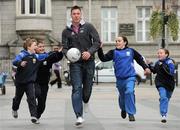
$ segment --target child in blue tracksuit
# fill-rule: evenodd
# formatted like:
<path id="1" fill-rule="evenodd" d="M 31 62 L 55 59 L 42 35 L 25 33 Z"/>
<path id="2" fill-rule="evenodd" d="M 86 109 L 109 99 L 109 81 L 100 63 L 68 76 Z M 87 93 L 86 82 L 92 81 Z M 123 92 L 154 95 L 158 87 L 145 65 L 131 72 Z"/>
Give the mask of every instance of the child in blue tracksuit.
<path id="1" fill-rule="evenodd" d="M 24 93 L 25 92 L 27 96 L 27 100 L 31 117 L 32 124 L 33 123 L 38 123 L 37 120 L 37 110 L 35 96 L 35 90 L 34 86 L 35 80 L 36 82 L 38 68 L 42 61 L 48 56 L 47 54 L 43 54 L 39 55 L 35 54 L 35 50 L 37 47 L 36 43 L 38 42 L 34 39 L 27 38 L 25 42 L 23 47 L 24 49 L 17 55 L 13 61 L 13 65 L 17 67 L 17 71 L 15 75 L 15 84 L 16 88 L 15 97 L 13 98 L 12 109 L 12 113 L 14 118 L 17 118 L 18 116 L 18 111 L 20 103 Z"/>
<path id="2" fill-rule="evenodd" d="M 174 78 L 175 66 L 173 61 L 170 57 L 169 59 L 169 51 L 166 49 L 162 48 L 158 50 L 158 59 L 159 59 L 155 64 L 154 66 L 150 65 L 150 68 L 152 72 L 156 74 L 155 80 L 155 84 L 157 89 L 159 93 L 160 99 L 159 98 L 160 104 L 160 113 L 162 117 L 161 122 L 166 123 L 166 119 L 168 108 L 169 101 L 172 95 L 173 91 L 175 87 L 175 82 Z"/>
<path id="3" fill-rule="evenodd" d="M 135 121 L 135 119 L 134 115 L 136 112 L 135 101 L 135 97 L 134 90 L 136 78 L 136 73 L 134 67 L 134 58 L 137 62 L 137 63 L 141 65 L 145 71 L 145 73 L 150 73 L 150 71 L 148 67 L 144 61 L 144 59 L 138 52 L 131 48 L 127 47 L 128 43 L 128 41 L 126 37 L 124 36 L 118 36 L 116 40 L 116 48 L 109 51 L 105 54 L 103 54 L 103 51 L 101 47 L 98 51 L 98 55 L 101 61 L 105 62 L 108 61 L 113 60 L 114 64 L 115 73 L 116 79 L 116 86 L 119 92 L 119 106 L 121 110 L 121 115 L 124 120 L 126 117 L 126 113 L 128 113 L 129 117 L 129 121 Z"/>

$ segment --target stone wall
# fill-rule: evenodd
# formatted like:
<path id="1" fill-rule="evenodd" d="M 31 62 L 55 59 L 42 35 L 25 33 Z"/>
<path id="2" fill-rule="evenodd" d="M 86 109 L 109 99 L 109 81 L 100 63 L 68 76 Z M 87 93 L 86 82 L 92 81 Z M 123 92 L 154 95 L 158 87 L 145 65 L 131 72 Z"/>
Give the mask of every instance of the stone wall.
<path id="1" fill-rule="evenodd" d="M 15 26 L 16 28 L 15 24 L 16 25 L 15 21 L 16 15 L 16 1 L 14 0 L 3 0 L 1 3 L 1 45 L 4 45 L 9 41 L 16 38 L 16 31 Z"/>
<path id="2" fill-rule="evenodd" d="M 114 6 L 118 8 L 118 24 L 121 23 L 133 23 L 136 27 L 136 7 L 139 6 L 153 6 L 154 2 L 157 3 L 161 4 L 161 0 L 151 1 L 153 0 L 92 0 L 91 3 L 91 23 L 95 26 L 101 37 L 101 7 L 103 7 Z M 9 57 L 9 56 L 8 52 L 13 49 L 13 46 L 8 49 L 7 44 L 15 39 L 17 39 L 16 28 L 16 0 L 0 0 L 0 11 L 1 15 L 0 20 L 0 57 L 5 57 L 3 56 Z M 83 7 L 83 14 L 86 21 L 89 21 L 89 9 L 88 0 L 75 0 L 77 1 L 69 0 L 52 0 L 52 17 L 51 15 L 52 31 L 50 31 L 50 33 L 54 38 L 60 41 L 61 41 L 61 34 L 66 25 L 66 13 L 67 7 L 72 7 L 75 2 L 79 6 Z M 156 58 L 157 49 L 160 47 L 156 43 L 156 41 L 152 41 L 149 43 L 137 43 L 135 39 L 135 35 L 132 36 L 128 37 L 129 42 L 131 47 L 135 48 L 138 51 L 144 55 L 144 56 L 153 60 L 157 59 Z M 178 43 L 172 43 L 168 45 L 168 49 L 170 50 L 170 54 L 176 61 L 180 62 L 180 43 L 176 42 Z M 105 50 L 110 50 L 108 49 L 114 48 L 114 43 L 110 43 L 104 46 Z M 14 49 L 15 50 L 19 51 L 20 44 L 19 46 L 18 44 L 18 49 Z M 48 46 L 50 50 L 50 45 L 48 45 Z M 180 2 L 179 0 L 178 3 Z"/>

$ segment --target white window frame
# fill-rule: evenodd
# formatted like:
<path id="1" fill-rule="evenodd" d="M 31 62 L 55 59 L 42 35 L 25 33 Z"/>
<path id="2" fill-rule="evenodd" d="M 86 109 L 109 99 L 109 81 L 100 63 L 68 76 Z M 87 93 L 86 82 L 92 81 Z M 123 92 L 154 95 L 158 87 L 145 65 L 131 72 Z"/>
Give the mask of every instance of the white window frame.
<path id="1" fill-rule="evenodd" d="M 23 15 L 21 12 L 21 0 L 16 0 L 16 4 L 17 6 L 16 10 L 17 16 L 51 16 L 51 0 L 45 0 L 45 14 L 41 14 L 40 11 L 40 0 L 36 0 L 35 3 L 36 1 L 35 5 L 36 5 L 35 9 L 35 13 L 33 14 L 30 13 L 30 11 L 29 4 L 30 0 L 25 0 L 25 12 Z"/>
<path id="2" fill-rule="evenodd" d="M 151 12 L 151 6 L 150 8 L 150 6 L 144 6 L 140 7 L 137 7 L 136 10 L 136 42 L 149 43 L 151 41 L 149 37 L 149 40 L 146 40 L 146 32 L 150 32 L 150 29 L 146 30 L 146 21 L 150 21 L 150 16 L 148 17 L 145 16 L 146 12 L 145 12 L 147 7 L 148 8 L 149 8 Z M 138 9 L 141 8 L 142 8 L 142 16 L 140 19 L 138 16 Z M 142 30 L 138 30 L 138 21 L 141 21 L 142 23 Z M 142 31 L 142 40 L 138 40 L 138 32 L 141 31 Z M 151 13 L 150 11 L 150 15 Z"/>
<path id="3" fill-rule="evenodd" d="M 111 23 L 114 22 L 115 22 L 115 27 L 116 25 L 115 29 L 116 27 L 115 34 L 115 38 L 118 36 L 118 11 L 117 7 L 102 7 L 101 10 L 101 38 L 103 43 L 113 43 L 116 41 L 114 40 L 116 39 L 112 39 L 111 34 L 112 33 L 111 29 L 112 31 L 111 27 Z M 108 24 L 108 28 L 107 26 L 108 30 L 107 28 L 108 38 L 106 42 L 104 34 L 103 32 L 104 32 L 103 28 L 104 24 L 104 22 L 107 22 Z M 115 18 L 111 18 L 111 11 L 112 9 L 116 9 L 115 16 Z M 103 12 L 104 10 L 108 11 L 108 16 L 107 18 L 103 18 Z"/>
<path id="4" fill-rule="evenodd" d="M 69 6 L 66 11 L 66 25 L 70 26 L 72 20 L 71 15 L 71 8 Z"/>

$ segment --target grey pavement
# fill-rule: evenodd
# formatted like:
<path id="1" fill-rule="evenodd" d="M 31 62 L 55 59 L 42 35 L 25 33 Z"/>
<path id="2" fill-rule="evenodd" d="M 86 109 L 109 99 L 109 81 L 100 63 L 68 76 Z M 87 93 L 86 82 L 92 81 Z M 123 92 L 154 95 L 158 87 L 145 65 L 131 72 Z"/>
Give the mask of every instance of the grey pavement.
<path id="1" fill-rule="evenodd" d="M 175 89 L 170 103 L 168 116 L 167 123 L 163 124 L 160 121 L 158 94 L 154 87 L 146 84 L 141 84 L 135 88 L 136 100 L 137 112 L 135 116 L 137 121 L 129 123 L 128 118 L 124 119 L 121 118 L 121 113 L 119 109 L 118 102 L 118 93 L 115 87 L 115 83 L 101 83 L 98 85 L 94 84 L 94 86 L 90 102 L 89 103 L 89 108 L 88 113 L 84 113 L 85 122 L 82 128 L 75 128 L 74 124 L 76 120 L 72 109 L 71 100 L 71 87 L 63 85 L 63 89 L 58 89 L 57 86 L 50 87 L 47 100 L 47 106 L 45 111 L 40 121 L 40 124 L 33 124 L 31 123 L 25 94 L 22 100 L 19 111 L 18 110 L 19 115 L 18 119 L 14 119 L 11 114 L 11 107 L 12 99 L 14 95 L 14 88 L 13 84 L 8 83 L 6 86 L 7 91 L 6 95 L 0 95 L 0 130 L 63 130 L 74 130 L 78 129 L 85 130 L 138 130 L 180 130 L 180 87 Z"/>

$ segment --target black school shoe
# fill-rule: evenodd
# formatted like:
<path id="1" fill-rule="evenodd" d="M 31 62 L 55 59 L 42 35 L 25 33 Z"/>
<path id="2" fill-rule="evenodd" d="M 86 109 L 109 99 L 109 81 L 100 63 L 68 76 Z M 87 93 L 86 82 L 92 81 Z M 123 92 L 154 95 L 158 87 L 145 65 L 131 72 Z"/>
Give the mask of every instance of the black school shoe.
<path id="1" fill-rule="evenodd" d="M 121 112 L 121 116 L 124 120 L 125 119 L 127 114 L 126 115 L 126 111 L 122 110 Z"/>
<path id="2" fill-rule="evenodd" d="M 129 121 L 135 121 L 135 119 L 134 115 L 129 115 Z"/>
<path id="3" fill-rule="evenodd" d="M 62 88 L 62 84 L 60 83 L 57 84 L 58 88 Z"/>
<path id="4" fill-rule="evenodd" d="M 37 118 L 32 116 L 31 118 L 31 122 L 35 124 L 39 124 L 40 123 L 38 119 Z"/>
<path id="5" fill-rule="evenodd" d="M 13 110 L 12 109 L 12 114 L 14 118 L 18 118 L 18 112 Z"/>

